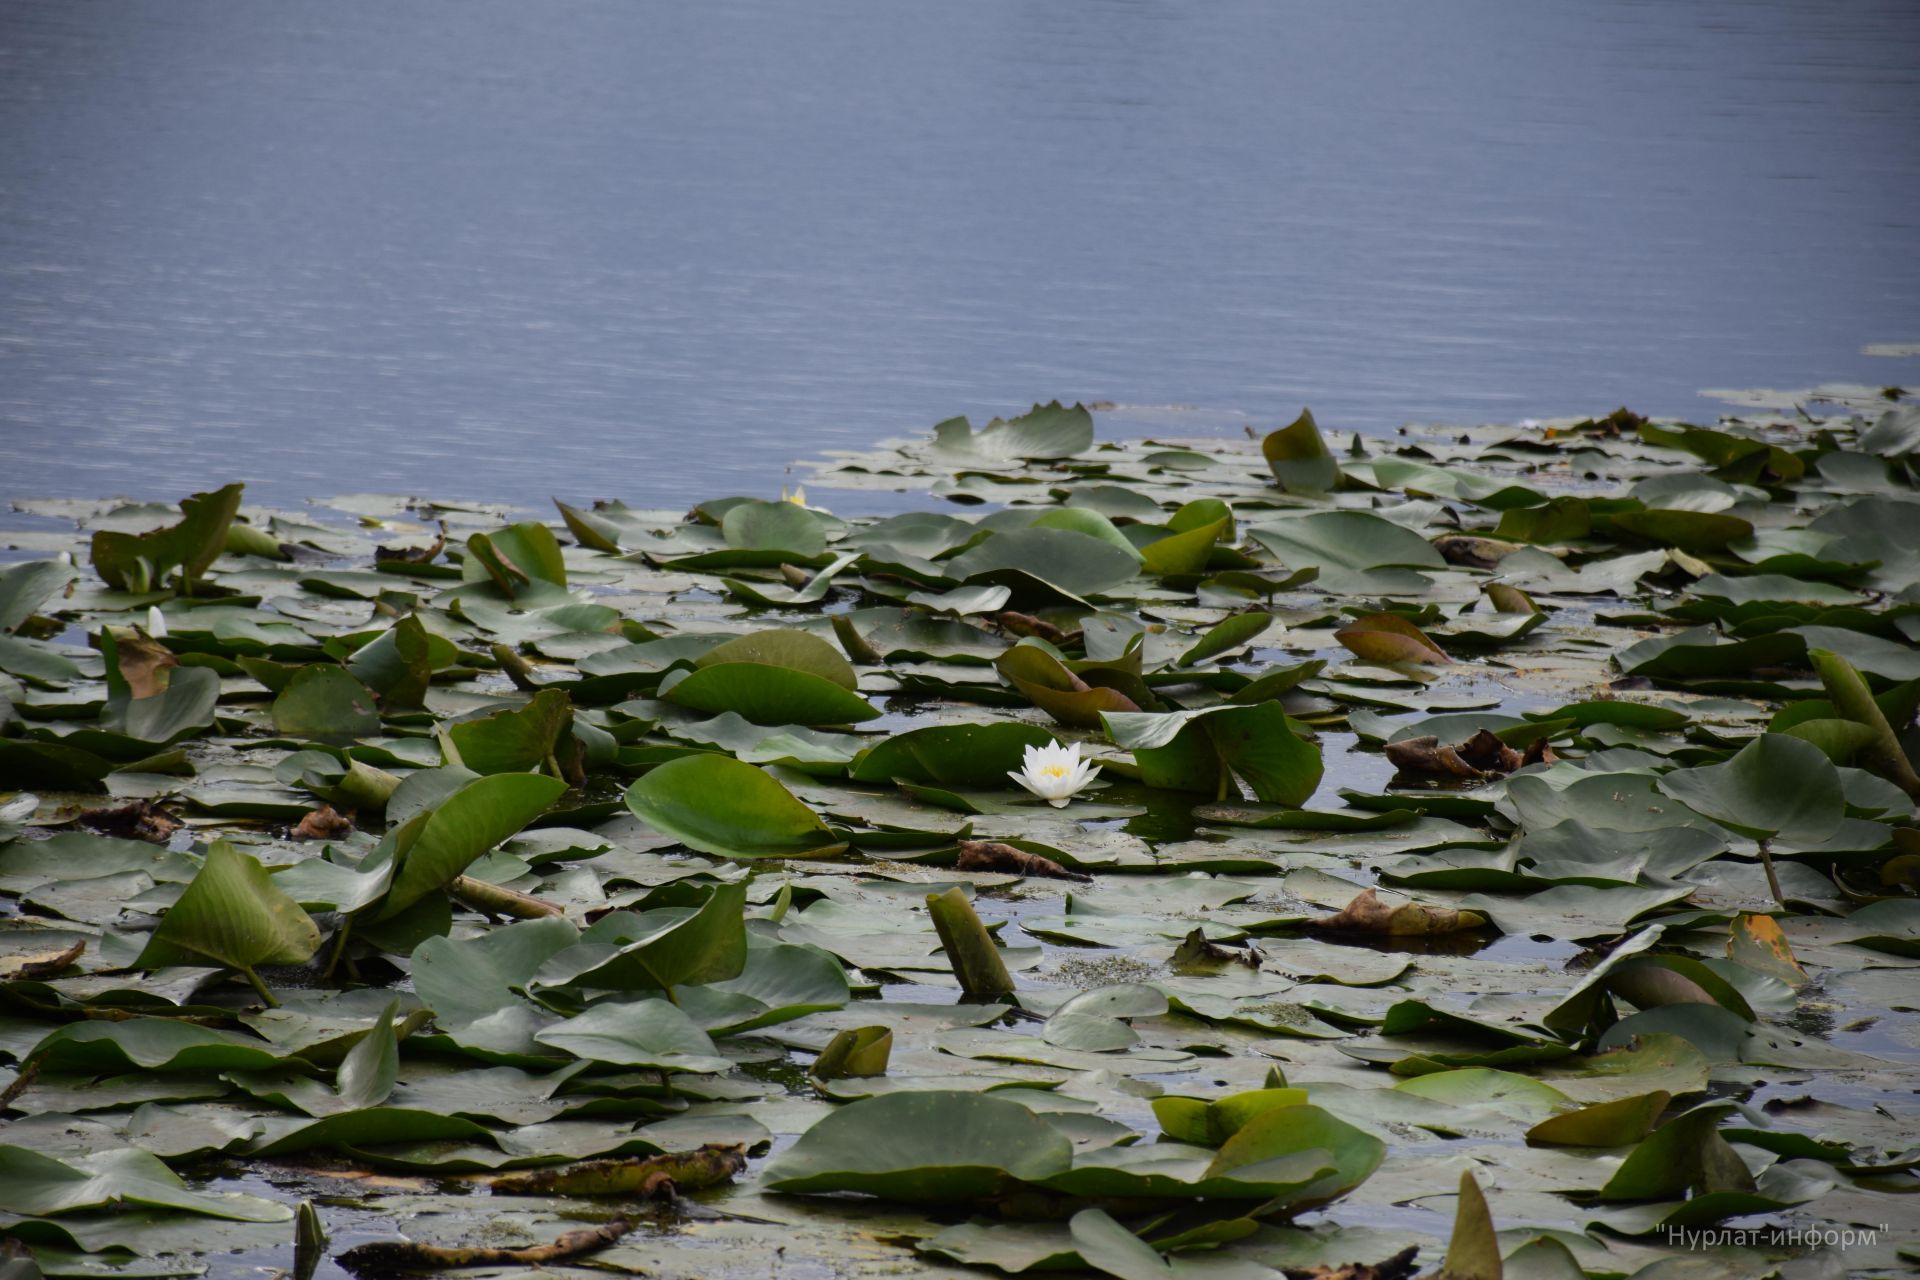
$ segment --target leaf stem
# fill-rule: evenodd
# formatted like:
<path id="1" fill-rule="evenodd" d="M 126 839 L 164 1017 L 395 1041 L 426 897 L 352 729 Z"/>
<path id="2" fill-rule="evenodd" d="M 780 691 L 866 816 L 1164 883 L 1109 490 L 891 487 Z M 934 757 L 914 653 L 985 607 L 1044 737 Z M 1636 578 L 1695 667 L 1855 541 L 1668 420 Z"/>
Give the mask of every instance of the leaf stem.
<path id="1" fill-rule="evenodd" d="M 252 967 L 242 968 L 242 972 L 262 1001 L 269 1008 L 280 1008 L 280 1003 Z"/>
<path id="2" fill-rule="evenodd" d="M 347 944 L 352 929 L 353 917 L 349 914 L 343 921 L 335 936 L 333 949 L 323 976 L 328 981 L 332 981 L 345 954 Z"/>
<path id="3" fill-rule="evenodd" d="M 1770 852 L 1769 839 L 1760 839 L 1758 843 L 1759 854 L 1773 898 L 1782 908 L 1786 907 L 1784 896 Z"/>

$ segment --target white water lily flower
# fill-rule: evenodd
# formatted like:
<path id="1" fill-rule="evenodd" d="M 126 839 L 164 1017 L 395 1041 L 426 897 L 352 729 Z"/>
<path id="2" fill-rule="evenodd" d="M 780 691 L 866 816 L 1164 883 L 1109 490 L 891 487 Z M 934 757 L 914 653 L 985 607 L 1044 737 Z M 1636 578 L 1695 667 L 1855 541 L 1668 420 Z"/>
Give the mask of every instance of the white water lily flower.
<path id="1" fill-rule="evenodd" d="M 1080 744 L 1050 744 L 1026 747 L 1021 771 L 1008 771 L 1008 776 L 1034 795 L 1046 800 L 1054 807 L 1064 807 L 1073 796 L 1087 786 L 1101 770 L 1080 758 Z"/>
<path id="2" fill-rule="evenodd" d="M 165 638 L 168 634 L 167 625 L 164 616 L 158 606 L 149 606 L 146 632 L 152 638 Z"/>

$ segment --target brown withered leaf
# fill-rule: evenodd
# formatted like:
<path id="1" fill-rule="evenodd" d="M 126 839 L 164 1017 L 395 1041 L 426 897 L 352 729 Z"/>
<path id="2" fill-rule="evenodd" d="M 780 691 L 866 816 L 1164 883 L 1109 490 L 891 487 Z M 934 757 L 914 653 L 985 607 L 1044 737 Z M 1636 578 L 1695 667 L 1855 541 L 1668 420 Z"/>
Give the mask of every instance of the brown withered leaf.
<path id="1" fill-rule="evenodd" d="M 145 798 L 120 807 L 85 811 L 76 818 L 78 825 L 97 834 L 164 845 L 184 824 L 180 818 Z"/>
<path id="2" fill-rule="evenodd" d="M 1462 760 L 1488 776 L 1509 773 L 1521 766 L 1524 758 L 1521 753 L 1506 745 L 1497 735 L 1483 728 L 1466 740 L 1456 745 L 1455 750 Z"/>
<path id="3" fill-rule="evenodd" d="M 1475 912 L 1408 902 L 1395 906 L 1381 900 L 1376 889 L 1368 888 L 1354 898 L 1337 914 L 1303 921 L 1303 927 L 1326 932 L 1345 932 L 1398 937 L 1445 934 L 1481 928 L 1487 924 L 1487 918 Z"/>
<path id="4" fill-rule="evenodd" d="M 990 841 L 960 840 L 956 869 L 970 871 L 999 872 L 1091 883 L 1092 877 L 1068 869 L 1053 859 L 1021 850 L 1005 843 Z"/>
<path id="5" fill-rule="evenodd" d="M 992 620 L 1008 633 L 1024 636 L 1035 636 L 1057 645 L 1069 644 L 1078 639 L 1080 632 L 1069 632 L 1050 622 L 1029 614 L 1008 610 L 992 615 Z"/>
<path id="6" fill-rule="evenodd" d="M 342 838 L 352 833 L 355 829 L 351 818 L 341 814 L 329 805 L 321 805 L 305 815 L 289 834 L 293 840 L 321 840 Z"/>
<path id="7" fill-rule="evenodd" d="M 11 980 L 48 978 L 62 972 L 76 962 L 85 950 L 85 940 L 79 940 L 67 947 L 12 955 L 0 957 L 0 979 Z"/>
<path id="8" fill-rule="evenodd" d="M 745 1148 L 738 1144 L 706 1144 L 693 1151 L 665 1153 L 647 1158 L 611 1158 L 582 1161 L 563 1167 L 538 1169 L 495 1177 L 489 1185 L 495 1194 L 609 1196 L 649 1198 L 703 1190 L 730 1181 L 747 1167 Z"/>
<path id="9" fill-rule="evenodd" d="M 1492 568 L 1508 555 L 1523 549 L 1523 545 L 1498 539 L 1471 535 L 1446 535 L 1433 540 L 1434 547 L 1448 563 L 1471 568 Z"/>
<path id="10" fill-rule="evenodd" d="M 397 1272 L 498 1265 L 538 1266 L 583 1255 L 616 1242 L 633 1228 L 633 1221 L 621 1215 L 600 1226 L 562 1233 L 552 1244 L 519 1248 L 473 1247 L 445 1247 L 402 1241 L 379 1242 L 357 1246 L 337 1256 L 339 1263 L 357 1274 L 376 1275 Z"/>
<path id="11" fill-rule="evenodd" d="M 166 671 L 178 665 L 178 660 L 170 650 L 143 631 L 136 629 L 126 636 L 114 635 L 118 669 L 128 685 L 133 698 L 140 699 L 156 696 L 166 689 L 169 678 Z"/>
<path id="12" fill-rule="evenodd" d="M 380 545 L 375 548 L 375 562 L 400 562 L 424 564 L 432 562 L 446 546 L 447 532 L 445 522 L 438 523 L 438 536 L 435 542 L 423 548 Z"/>
<path id="13" fill-rule="evenodd" d="M 1387 743 L 1384 748 L 1385 755 L 1400 773 L 1422 776 L 1479 780 L 1487 775 L 1465 760 L 1455 746 L 1441 744 L 1436 736 L 1426 735 Z"/>
<path id="14" fill-rule="evenodd" d="M 1556 757 L 1544 738 L 1536 739 L 1524 753 L 1511 748 L 1489 730 L 1481 729 L 1468 739 L 1455 744 L 1441 744 L 1435 736 L 1429 735 L 1387 743 L 1383 751 L 1400 773 L 1421 776 L 1475 780 L 1503 777 L 1529 764 L 1553 761 Z"/>
<path id="15" fill-rule="evenodd" d="M 1322 1265 L 1309 1268 L 1285 1268 L 1283 1274 L 1290 1280 L 1406 1280 L 1417 1271 L 1415 1261 L 1420 1249 L 1418 1245 L 1407 1247 L 1397 1254 L 1377 1264 L 1350 1263 L 1332 1266 Z"/>
<path id="16" fill-rule="evenodd" d="M 1258 947 L 1250 942 L 1244 947 L 1231 947 L 1212 942 L 1205 937 L 1204 930 L 1196 928 L 1182 939 L 1172 956 L 1172 964 L 1176 969 L 1215 968 L 1224 964 L 1234 964 L 1258 970 L 1265 956 Z"/>

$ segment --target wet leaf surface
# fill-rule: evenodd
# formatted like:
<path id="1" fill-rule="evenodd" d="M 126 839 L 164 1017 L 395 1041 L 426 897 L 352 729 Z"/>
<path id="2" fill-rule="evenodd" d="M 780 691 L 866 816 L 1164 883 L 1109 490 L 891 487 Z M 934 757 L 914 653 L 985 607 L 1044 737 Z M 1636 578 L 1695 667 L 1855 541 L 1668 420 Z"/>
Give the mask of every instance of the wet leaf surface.
<path id="1" fill-rule="evenodd" d="M 847 1274 L 1084 1266 L 1118 1276 L 1670 1274 L 1676 1265 L 1758 1277 L 1801 1248 L 1780 1235 L 1683 1256 L 1681 1228 L 1889 1226 L 1844 1260 L 1858 1274 L 1895 1274 L 1920 1151 L 1914 810 L 1920 571 L 1910 405 L 1868 418 L 1749 415 L 1709 428 L 1615 415 L 1525 428 L 1418 431 L 1336 459 L 1310 413 L 1259 440 L 1097 441 L 1086 409 L 1054 406 L 822 463 L 805 498 L 721 497 L 683 513 L 562 504 L 557 517 L 393 499 L 283 512 L 251 509 L 236 485 L 170 508 L 89 506 L 33 544 L 72 553 L 0 568 L 0 1050 L 6 1119 L 0 1234 L 30 1245 L 48 1274 L 181 1274 L 309 1263 L 614 1271 Z M 1072 744 L 1100 774 L 1057 809 L 1014 783 L 1030 748 Z M 958 505 L 879 518 L 832 515 L 818 494 L 909 487 Z"/>

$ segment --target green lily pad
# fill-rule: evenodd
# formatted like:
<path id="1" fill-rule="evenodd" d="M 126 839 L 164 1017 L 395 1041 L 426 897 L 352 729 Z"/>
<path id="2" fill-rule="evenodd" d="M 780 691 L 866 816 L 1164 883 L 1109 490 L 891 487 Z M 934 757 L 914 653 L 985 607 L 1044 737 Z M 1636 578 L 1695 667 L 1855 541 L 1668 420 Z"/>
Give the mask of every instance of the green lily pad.
<path id="1" fill-rule="evenodd" d="M 664 699 L 708 714 L 735 713 L 756 724 L 832 725 L 857 723 L 876 718 L 882 713 L 873 705 L 841 685 L 811 673 L 749 660 L 711 665 L 662 681 L 660 693 Z"/>
<path id="2" fill-rule="evenodd" d="M 1186 712 L 1154 713 L 1105 713 L 1101 716 L 1114 743 L 1135 753 L 1144 783 L 1173 790 L 1223 793 L 1229 775 L 1243 779 L 1261 802 L 1290 807 L 1301 806 L 1317 789 L 1323 770 L 1319 749 L 1295 735 L 1282 708 L 1271 702 L 1245 706 L 1226 706 Z"/>
<path id="3" fill-rule="evenodd" d="M 821 1120 L 770 1162 L 761 1177 L 770 1189 L 789 1192 L 861 1192 L 910 1203 L 949 1204 L 999 1194 L 1019 1182 L 1035 1182 L 1068 1169 L 1074 1154 L 1070 1140 L 1024 1106 L 980 1093 L 932 1090 L 886 1094 L 846 1105 Z"/>
<path id="4" fill-rule="evenodd" d="M 1083 452 L 1093 445 L 1094 429 L 1091 414 L 1079 403 L 1067 409 L 1057 400 L 1044 405 L 1035 405 L 1028 413 L 1007 421 L 997 419 L 975 432 L 965 418 L 950 419 L 935 427 L 935 446 L 941 453 L 967 458 L 994 461 L 1067 458 Z"/>
<path id="5" fill-rule="evenodd" d="M 1734 830 L 1756 838 L 1809 842 L 1821 840 L 1837 829 L 1845 815 L 1843 790 L 1836 768 L 1816 745 L 1788 735 L 1767 733 L 1757 737 L 1725 763 L 1674 771 L 1659 779 L 1660 789 L 1700 814 Z"/>
<path id="6" fill-rule="evenodd" d="M 1054 735 L 1037 726 L 1006 722 L 933 725 L 892 736 L 862 751 L 849 766 L 849 777 L 855 781 L 882 782 L 904 779 L 918 783 L 950 787 L 998 788 L 1006 784 L 1008 771 L 1019 771 L 1026 748 L 1054 743 Z"/>
<path id="7" fill-rule="evenodd" d="M 274 701 L 272 712 L 275 729 L 284 735 L 307 740 L 345 745 L 380 732 L 380 720 L 372 693 L 344 668 L 327 664 L 302 667 Z"/>
<path id="8" fill-rule="evenodd" d="M 683 1012 L 665 999 L 648 999 L 629 1003 L 603 1002 L 592 1006 L 587 1012 L 534 1033 L 537 1041 L 590 1061 L 656 1070 L 707 1073 L 727 1071 L 733 1062 L 718 1053 L 710 1037 Z"/>
<path id="9" fill-rule="evenodd" d="M 732 857 L 804 856 L 823 854 L 840 843 L 816 814 L 777 781 L 758 768 L 718 755 L 695 755 L 658 766 L 629 787 L 625 797 L 629 809 L 649 825 L 697 851 Z"/>
<path id="10" fill-rule="evenodd" d="M 203 868 L 167 912 L 134 963 L 140 967 L 210 963 L 242 971 L 260 987 L 255 970 L 265 964 L 291 965 L 304 963 L 313 956 L 322 941 L 319 929 L 294 900 L 273 885 L 271 878 L 256 859 L 236 851 L 226 841 L 215 841 L 210 847 Z"/>

